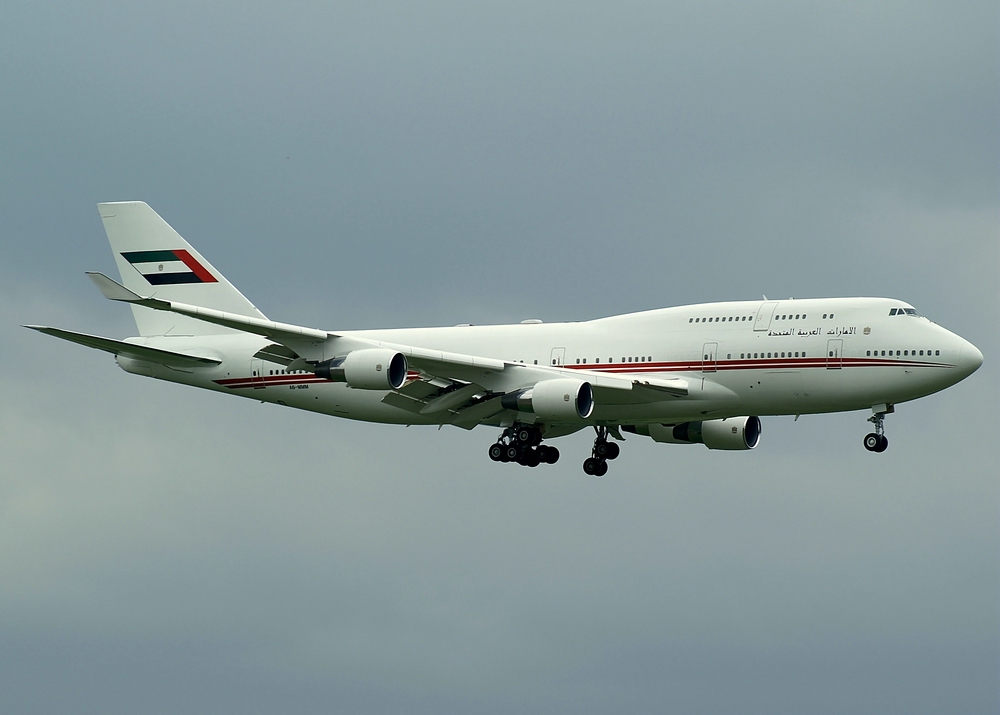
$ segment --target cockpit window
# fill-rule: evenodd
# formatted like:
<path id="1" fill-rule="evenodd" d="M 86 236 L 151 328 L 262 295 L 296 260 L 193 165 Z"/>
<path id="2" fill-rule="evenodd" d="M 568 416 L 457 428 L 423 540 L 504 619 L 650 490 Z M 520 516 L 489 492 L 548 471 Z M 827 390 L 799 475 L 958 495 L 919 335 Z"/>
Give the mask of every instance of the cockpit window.
<path id="1" fill-rule="evenodd" d="M 889 315 L 891 316 L 895 316 L 897 313 L 898 308 L 892 308 L 890 311 Z"/>
<path id="2" fill-rule="evenodd" d="M 901 315 L 899 316 L 906 315 L 917 317 L 919 317 L 919 313 L 915 309 L 911 308 L 891 308 L 889 314 L 890 316 Z"/>

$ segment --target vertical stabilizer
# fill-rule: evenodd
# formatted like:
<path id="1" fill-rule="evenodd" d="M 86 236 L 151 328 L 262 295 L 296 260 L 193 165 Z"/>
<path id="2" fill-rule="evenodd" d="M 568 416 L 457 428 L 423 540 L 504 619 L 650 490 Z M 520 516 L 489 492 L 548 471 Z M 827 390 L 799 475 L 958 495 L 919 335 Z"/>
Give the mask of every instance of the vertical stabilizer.
<path id="1" fill-rule="evenodd" d="M 234 286 L 144 202 L 116 202 L 97 204 L 124 286 L 139 295 L 186 303 L 256 318 L 266 319 Z M 234 332 L 229 329 L 176 314 L 133 305 L 132 309 L 140 335 L 208 335 Z"/>

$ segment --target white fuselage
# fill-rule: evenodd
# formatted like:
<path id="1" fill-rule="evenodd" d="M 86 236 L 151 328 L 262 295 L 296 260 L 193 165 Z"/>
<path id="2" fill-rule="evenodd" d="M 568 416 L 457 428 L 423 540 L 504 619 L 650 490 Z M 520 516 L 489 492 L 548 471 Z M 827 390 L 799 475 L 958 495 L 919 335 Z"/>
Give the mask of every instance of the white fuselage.
<path id="1" fill-rule="evenodd" d="M 635 404 L 596 403 L 592 416 L 580 425 L 670 423 L 744 415 L 804 414 L 864 409 L 908 401 L 942 390 L 966 377 L 982 363 L 982 355 L 972 344 L 921 316 L 890 311 L 913 308 L 901 301 L 877 297 L 709 303 L 628 314 L 584 322 L 378 330 L 338 332 L 339 336 L 490 357 L 510 362 L 629 376 L 684 377 L 690 386 L 690 397 Z M 280 364 L 252 357 L 270 342 L 258 336 L 236 333 L 213 336 L 138 338 L 128 341 L 166 349 L 214 356 L 223 361 L 217 366 L 180 370 L 119 356 L 119 364 L 130 372 L 346 418 L 398 424 L 447 424 L 452 420 L 448 411 L 425 416 L 383 403 L 386 392 L 351 388 L 304 371 L 289 372 Z M 509 424 L 516 415 L 499 414 L 489 424 Z"/>

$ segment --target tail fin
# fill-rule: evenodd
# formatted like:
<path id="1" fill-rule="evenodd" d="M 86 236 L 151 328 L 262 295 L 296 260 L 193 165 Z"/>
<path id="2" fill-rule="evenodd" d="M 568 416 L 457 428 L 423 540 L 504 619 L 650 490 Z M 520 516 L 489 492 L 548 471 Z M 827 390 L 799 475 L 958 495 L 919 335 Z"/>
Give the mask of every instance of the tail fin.
<path id="1" fill-rule="evenodd" d="M 116 202 L 97 204 L 124 286 L 139 294 L 206 307 L 250 317 L 266 319 L 251 303 L 168 224 L 144 202 Z M 234 332 L 229 329 L 176 314 L 133 305 L 132 309 L 140 336 L 169 335 L 206 335 Z"/>

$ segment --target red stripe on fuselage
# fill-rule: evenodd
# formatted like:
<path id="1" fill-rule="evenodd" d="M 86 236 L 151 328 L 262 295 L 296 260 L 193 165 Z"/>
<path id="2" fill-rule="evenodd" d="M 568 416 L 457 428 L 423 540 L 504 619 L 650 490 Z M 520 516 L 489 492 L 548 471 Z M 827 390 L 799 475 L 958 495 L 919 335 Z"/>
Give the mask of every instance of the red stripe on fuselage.
<path id="1" fill-rule="evenodd" d="M 674 362 L 564 365 L 559 367 L 567 369 L 622 374 L 636 374 L 674 372 L 712 372 L 742 370 L 815 368 L 824 369 L 837 361 L 833 358 L 794 359 L 726 360 L 704 365 L 700 362 Z M 331 381 L 309 374 L 286 374 L 257 377 L 228 378 L 214 381 L 218 385 L 233 389 L 255 387 L 326 383 Z M 951 364 L 865 358 L 841 358 L 839 367 L 910 367 L 953 368 Z M 409 373 L 407 382 L 411 381 L 418 373 Z"/>

